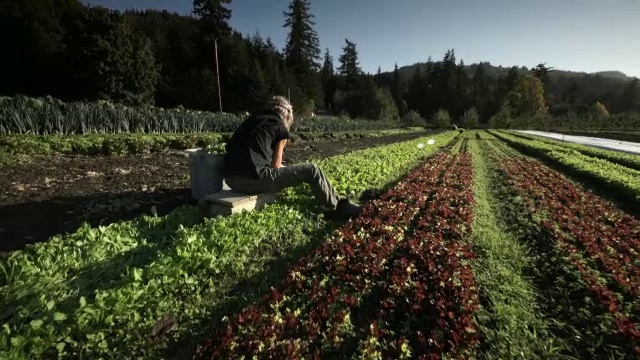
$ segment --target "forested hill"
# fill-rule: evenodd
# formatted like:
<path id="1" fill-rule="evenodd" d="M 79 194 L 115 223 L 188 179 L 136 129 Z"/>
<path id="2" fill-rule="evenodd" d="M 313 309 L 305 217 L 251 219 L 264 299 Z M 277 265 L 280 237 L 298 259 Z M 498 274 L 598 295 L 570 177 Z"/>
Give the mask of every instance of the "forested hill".
<path id="1" fill-rule="evenodd" d="M 600 101 L 614 108 L 623 106 L 617 106 L 622 100 L 624 90 L 635 78 L 618 71 L 604 71 L 592 73 L 580 72 L 555 69 L 549 64 L 544 64 L 550 68 L 545 84 L 545 88 L 551 107 L 557 106 L 568 102 L 575 103 L 590 104 L 596 101 Z M 472 79 L 481 64 L 483 68 L 483 73 L 495 80 L 506 78 L 512 69 L 521 75 L 535 75 L 534 67 L 519 66 L 507 67 L 493 65 L 488 62 L 463 65 L 466 74 Z M 428 67 L 427 61 L 411 65 L 399 66 L 398 70 L 402 77 L 408 81 L 415 73 L 418 66 Z M 380 76 L 390 83 L 392 76 L 392 72 L 385 72 Z"/>
<path id="2" fill-rule="evenodd" d="M 634 79 L 619 71 L 604 71 L 592 73 L 580 72 L 555 69 L 548 75 L 554 80 L 566 81 L 577 80 L 586 77 L 602 77 L 608 79 L 620 80 L 621 85 Z M 498 66 L 493 65 L 489 62 L 482 62 L 482 64 L 486 66 L 486 70 L 488 74 L 495 77 L 506 76 L 511 68 L 512 67 Z M 417 64 L 401 66 L 399 68 L 400 73 L 407 78 L 414 74 L 418 64 L 423 66 L 427 63 L 415 63 Z M 467 73 L 472 77 L 480 63 L 474 63 L 464 67 Z M 532 73 L 531 69 L 524 66 L 516 67 L 521 74 L 530 74 Z"/>

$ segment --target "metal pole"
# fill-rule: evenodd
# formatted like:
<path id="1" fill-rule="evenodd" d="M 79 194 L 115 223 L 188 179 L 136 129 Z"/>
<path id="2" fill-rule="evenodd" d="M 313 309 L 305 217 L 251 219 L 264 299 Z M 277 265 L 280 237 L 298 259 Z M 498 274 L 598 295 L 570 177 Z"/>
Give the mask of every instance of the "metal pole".
<path id="1" fill-rule="evenodd" d="M 219 73 L 218 53 L 217 41 L 217 37 L 215 40 L 215 48 L 216 68 L 217 83 L 218 89 L 219 109 L 222 114 L 222 106 L 221 93 L 221 89 Z"/>

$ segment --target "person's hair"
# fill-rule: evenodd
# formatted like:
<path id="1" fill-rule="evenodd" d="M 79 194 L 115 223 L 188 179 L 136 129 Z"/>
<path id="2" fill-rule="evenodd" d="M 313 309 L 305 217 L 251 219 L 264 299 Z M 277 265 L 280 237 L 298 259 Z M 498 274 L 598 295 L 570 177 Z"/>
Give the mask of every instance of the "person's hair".
<path id="1" fill-rule="evenodd" d="M 274 96 L 271 102 L 271 106 L 272 110 L 276 112 L 280 116 L 284 123 L 287 129 L 290 129 L 293 123 L 294 118 L 293 117 L 293 108 L 290 102 L 286 97 L 282 96 Z"/>

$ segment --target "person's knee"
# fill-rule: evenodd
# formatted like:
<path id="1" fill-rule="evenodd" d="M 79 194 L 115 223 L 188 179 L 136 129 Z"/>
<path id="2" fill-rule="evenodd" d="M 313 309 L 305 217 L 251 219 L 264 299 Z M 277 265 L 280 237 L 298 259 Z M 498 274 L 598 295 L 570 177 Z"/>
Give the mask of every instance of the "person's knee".
<path id="1" fill-rule="evenodd" d="M 322 173 L 320 169 L 316 164 L 312 164 L 312 168 L 311 171 L 314 178 L 319 178 Z"/>
<path id="2" fill-rule="evenodd" d="M 306 164 L 301 164 L 300 166 L 302 170 L 301 172 L 303 175 L 304 180 L 308 182 L 318 178 L 320 177 L 321 172 L 318 166 L 314 164 L 308 163 Z"/>

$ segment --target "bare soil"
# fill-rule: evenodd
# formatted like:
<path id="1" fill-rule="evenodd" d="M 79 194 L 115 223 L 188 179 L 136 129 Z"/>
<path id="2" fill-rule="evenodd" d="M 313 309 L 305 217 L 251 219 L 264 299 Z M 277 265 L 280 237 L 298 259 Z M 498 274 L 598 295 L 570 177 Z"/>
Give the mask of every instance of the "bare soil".
<path id="1" fill-rule="evenodd" d="M 28 244 L 45 241 L 54 235 L 74 232 L 85 222 L 94 226 L 132 219 L 142 214 L 156 213 L 161 216 L 170 212 L 177 207 L 195 202 L 190 193 L 189 160 L 184 152 L 172 152 L 160 154 L 127 156 L 39 156 L 15 163 L 0 166 L 0 246 L 0 255 L 23 248 Z M 381 137 L 309 142 L 300 140 L 285 149 L 284 162 L 291 164 L 307 160 L 328 157 L 365 148 L 414 139 L 434 132 L 418 132 Z"/>

